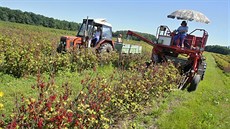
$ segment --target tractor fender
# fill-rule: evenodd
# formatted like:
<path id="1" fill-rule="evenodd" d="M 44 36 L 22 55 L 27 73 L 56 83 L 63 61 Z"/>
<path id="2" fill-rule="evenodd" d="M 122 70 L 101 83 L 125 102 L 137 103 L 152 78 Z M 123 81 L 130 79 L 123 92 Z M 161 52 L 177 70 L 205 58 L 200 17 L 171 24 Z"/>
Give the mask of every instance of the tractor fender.
<path id="1" fill-rule="evenodd" d="M 75 47 L 77 44 L 82 44 L 82 37 L 76 37 L 73 41 Z"/>
<path id="2" fill-rule="evenodd" d="M 108 40 L 104 39 L 102 40 L 98 43 L 97 44 L 95 47 L 95 49 L 101 48 L 100 47 L 101 45 L 105 43 L 109 43 L 112 47 L 114 51 L 115 46 L 114 48 L 114 42 L 112 40 Z"/>

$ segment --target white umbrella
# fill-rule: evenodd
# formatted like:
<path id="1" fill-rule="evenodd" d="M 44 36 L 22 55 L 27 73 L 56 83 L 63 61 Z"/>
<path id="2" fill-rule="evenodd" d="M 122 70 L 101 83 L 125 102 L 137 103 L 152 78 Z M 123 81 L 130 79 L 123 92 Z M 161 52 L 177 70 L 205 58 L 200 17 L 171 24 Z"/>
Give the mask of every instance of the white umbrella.
<path id="1" fill-rule="evenodd" d="M 176 18 L 182 20 L 187 20 L 192 21 L 194 20 L 198 22 L 206 23 L 206 24 L 210 23 L 210 21 L 205 15 L 200 12 L 193 10 L 179 10 L 175 11 L 166 17 L 170 18 L 174 18 L 172 19 Z"/>

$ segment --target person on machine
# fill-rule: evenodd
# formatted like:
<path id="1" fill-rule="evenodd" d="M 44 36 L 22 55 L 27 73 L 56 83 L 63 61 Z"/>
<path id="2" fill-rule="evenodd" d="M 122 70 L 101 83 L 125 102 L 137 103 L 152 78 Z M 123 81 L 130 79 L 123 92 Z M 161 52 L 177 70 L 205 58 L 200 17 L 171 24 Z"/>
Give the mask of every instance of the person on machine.
<path id="1" fill-rule="evenodd" d="M 180 28 L 179 26 L 178 29 L 173 32 L 178 33 L 174 36 L 173 40 L 174 42 L 174 46 L 175 45 L 179 45 L 180 47 L 184 47 L 184 40 L 187 34 L 188 30 L 187 22 L 186 21 L 182 21 Z M 179 44 L 178 44 L 178 40 L 179 40 Z"/>
<path id="2" fill-rule="evenodd" d="M 96 46 L 100 39 L 101 33 L 101 28 L 99 27 L 97 27 L 97 29 L 94 35 L 94 38 L 92 40 L 93 46 Z"/>
<path id="3" fill-rule="evenodd" d="M 119 43 L 123 43 L 122 38 L 122 34 L 119 34 L 117 38 L 117 42 Z"/>

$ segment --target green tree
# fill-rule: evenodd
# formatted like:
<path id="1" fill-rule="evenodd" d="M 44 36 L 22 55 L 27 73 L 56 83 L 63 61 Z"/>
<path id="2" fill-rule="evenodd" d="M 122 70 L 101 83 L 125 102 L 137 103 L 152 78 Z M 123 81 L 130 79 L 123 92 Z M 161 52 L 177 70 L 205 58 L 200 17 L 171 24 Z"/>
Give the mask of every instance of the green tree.
<path id="1" fill-rule="evenodd" d="M 44 15 L 35 14 L 31 12 L 23 12 L 20 10 L 12 10 L 8 8 L 4 7 L 0 7 L 0 20 L 4 21 L 8 21 L 13 22 L 27 24 L 37 25 L 41 25 L 45 27 L 61 29 L 68 30 L 73 30 L 75 31 L 79 29 L 80 24 L 79 24 L 75 22 L 71 22 L 63 20 L 60 20 L 48 17 L 42 16 Z"/>
<path id="2" fill-rule="evenodd" d="M 0 20 L 4 21 L 8 21 L 8 13 L 0 8 L 0 12 L 1 16 L 0 14 Z"/>
<path id="3" fill-rule="evenodd" d="M 230 48 L 229 48 L 225 46 L 213 45 L 209 45 L 205 47 L 205 51 L 217 53 L 226 55 L 230 54 Z"/>

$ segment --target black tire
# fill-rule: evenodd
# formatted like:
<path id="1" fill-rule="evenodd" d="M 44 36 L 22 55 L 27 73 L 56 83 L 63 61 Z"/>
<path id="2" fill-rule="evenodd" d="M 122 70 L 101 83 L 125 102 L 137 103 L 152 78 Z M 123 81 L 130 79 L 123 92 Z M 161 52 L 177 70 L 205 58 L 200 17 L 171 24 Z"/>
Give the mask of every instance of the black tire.
<path id="1" fill-rule="evenodd" d="M 201 76 L 199 75 L 195 75 L 193 78 L 191 83 L 187 90 L 189 92 L 195 91 L 196 90 L 201 79 Z"/>
<path id="2" fill-rule="evenodd" d="M 99 51 L 100 53 L 105 52 L 111 52 L 113 49 L 112 45 L 108 43 L 105 43 L 101 44 L 101 45 L 99 49 Z"/>

